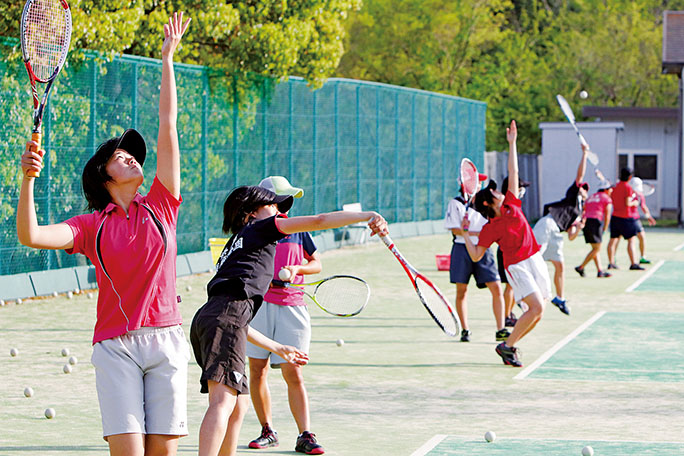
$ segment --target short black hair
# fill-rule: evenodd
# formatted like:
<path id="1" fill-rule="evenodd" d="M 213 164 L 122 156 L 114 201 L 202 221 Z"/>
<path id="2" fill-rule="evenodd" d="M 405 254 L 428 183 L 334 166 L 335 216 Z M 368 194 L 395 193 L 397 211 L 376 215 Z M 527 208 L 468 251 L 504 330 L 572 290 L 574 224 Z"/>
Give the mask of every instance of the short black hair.
<path id="1" fill-rule="evenodd" d="M 285 198 L 285 196 L 279 197 L 274 193 L 267 189 L 257 186 L 241 186 L 234 189 L 225 200 L 223 210 L 224 218 L 222 226 L 223 231 L 227 234 L 239 232 L 249 221 L 247 216 L 262 206 L 276 203 L 276 199 Z M 287 197 L 292 200 L 291 196 Z"/>
<path id="2" fill-rule="evenodd" d="M 494 201 L 494 197 L 491 190 L 496 190 L 497 186 L 496 182 L 494 180 L 490 180 L 488 186 L 478 192 L 475 196 L 475 201 L 474 205 L 475 209 L 487 219 L 493 218 L 496 214 L 494 210 L 491 206 Z"/>
<path id="3" fill-rule="evenodd" d="M 112 177 L 107 173 L 106 166 L 113 153 L 118 142 L 118 138 L 113 138 L 106 141 L 99 146 L 96 152 L 88 161 L 83 169 L 82 178 L 82 182 L 83 192 L 87 202 L 87 209 L 91 211 L 103 211 L 111 201 L 111 196 L 106 187 L 106 183 L 112 181 Z"/>
<path id="4" fill-rule="evenodd" d="M 629 181 L 633 174 L 633 170 L 629 167 L 625 167 L 620 170 L 620 181 Z"/>

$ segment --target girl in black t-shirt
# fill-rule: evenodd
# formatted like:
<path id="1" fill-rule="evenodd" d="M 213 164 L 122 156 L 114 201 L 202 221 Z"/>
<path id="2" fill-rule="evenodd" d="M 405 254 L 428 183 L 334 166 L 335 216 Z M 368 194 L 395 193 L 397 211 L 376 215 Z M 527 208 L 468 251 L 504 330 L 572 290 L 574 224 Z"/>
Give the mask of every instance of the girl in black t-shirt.
<path id="1" fill-rule="evenodd" d="M 376 212 L 357 212 L 343 211 L 289 218 L 282 215 L 292 206 L 293 196 L 279 195 L 259 186 L 243 186 L 236 189 L 229 195 L 224 204 L 223 231 L 232 234 L 217 263 L 217 272 L 208 285 L 208 302 L 197 311 L 191 326 L 191 340 L 196 360 L 202 369 L 201 392 L 209 394 L 209 406 L 200 428 L 199 455 L 235 454 L 240 427 L 248 406 L 248 383 L 245 373 L 245 346 L 247 340 L 294 363 L 301 364 L 308 362 L 307 355 L 293 347 L 280 345 L 248 326 L 260 305 L 273 275 L 273 261 L 277 241 L 289 234 L 337 228 L 366 220 L 373 234 L 388 234 L 386 220 Z"/>

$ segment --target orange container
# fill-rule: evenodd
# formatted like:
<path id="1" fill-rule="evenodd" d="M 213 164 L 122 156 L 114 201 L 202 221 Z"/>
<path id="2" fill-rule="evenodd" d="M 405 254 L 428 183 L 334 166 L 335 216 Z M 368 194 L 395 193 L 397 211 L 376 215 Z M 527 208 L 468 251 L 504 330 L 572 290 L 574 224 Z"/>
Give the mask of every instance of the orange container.
<path id="1" fill-rule="evenodd" d="M 446 271 L 450 270 L 450 255 L 436 255 L 436 259 L 437 269 L 440 271 Z"/>

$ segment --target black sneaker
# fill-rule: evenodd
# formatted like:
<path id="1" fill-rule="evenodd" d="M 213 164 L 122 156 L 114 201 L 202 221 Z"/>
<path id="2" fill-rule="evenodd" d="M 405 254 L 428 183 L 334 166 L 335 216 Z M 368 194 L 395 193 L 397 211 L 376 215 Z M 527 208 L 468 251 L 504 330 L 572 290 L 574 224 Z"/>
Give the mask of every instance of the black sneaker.
<path id="1" fill-rule="evenodd" d="M 514 327 L 517 322 L 517 318 L 512 312 L 510 315 L 505 318 L 505 326 L 508 327 Z"/>
<path id="2" fill-rule="evenodd" d="M 606 271 L 598 271 L 597 276 L 599 278 L 607 278 L 612 276 L 612 274 Z"/>
<path id="3" fill-rule="evenodd" d="M 557 307 L 558 307 L 561 312 L 567 315 L 571 314 L 570 313 L 570 309 L 568 305 L 567 304 L 566 300 L 563 300 L 558 297 L 554 297 L 551 302 Z"/>
<path id="4" fill-rule="evenodd" d="M 645 270 L 645 268 L 641 266 L 637 263 L 633 264 L 632 264 L 629 269 L 632 270 Z"/>
<path id="5" fill-rule="evenodd" d="M 577 273 L 582 277 L 585 277 L 585 273 L 583 268 L 579 266 L 578 266 L 574 268 Z"/>
<path id="6" fill-rule="evenodd" d="M 461 332 L 461 336 L 460 341 L 463 342 L 470 342 L 471 337 L 472 333 L 470 330 L 463 329 Z"/>
<path id="7" fill-rule="evenodd" d="M 505 365 L 510 365 L 516 367 L 524 367 L 518 356 L 519 350 L 514 347 L 509 347 L 503 342 L 496 346 L 495 352 L 501 357 Z"/>
<path id="8" fill-rule="evenodd" d="M 617 265 L 612 263 L 609 263 L 607 267 L 607 269 L 613 269 L 617 270 L 619 269 Z"/>
<path id="9" fill-rule="evenodd" d="M 510 332 L 505 328 L 502 329 L 497 331 L 496 331 L 495 335 L 496 339 L 496 341 L 504 341 L 510 336 Z"/>
<path id="10" fill-rule="evenodd" d="M 311 433 L 307 431 L 305 431 L 298 436 L 296 443 L 295 451 L 307 454 L 314 455 L 324 454 L 325 452 L 322 446 L 316 442 L 315 434 Z"/>
<path id="11" fill-rule="evenodd" d="M 266 425 L 262 427 L 261 435 L 256 439 L 249 443 L 248 447 L 254 449 L 263 449 L 271 447 L 278 447 L 279 443 L 277 433 L 276 431 L 270 428 L 270 426 Z"/>

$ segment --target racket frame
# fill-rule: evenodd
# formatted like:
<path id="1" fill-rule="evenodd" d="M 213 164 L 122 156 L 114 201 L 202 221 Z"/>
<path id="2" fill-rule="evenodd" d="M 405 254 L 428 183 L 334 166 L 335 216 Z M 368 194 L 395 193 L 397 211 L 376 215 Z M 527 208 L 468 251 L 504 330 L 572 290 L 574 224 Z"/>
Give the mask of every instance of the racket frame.
<path id="1" fill-rule="evenodd" d="M 370 299 L 370 287 L 366 281 L 358 277 L 350 275 L 333 275 L 320 280 L 308 283 L 295 284 L 290 282 L 273 279 L 272 283 L 278 286 L 297 290 L 301 292 L 314 302 L 321 310 L 333 316 L 346 318 L 355 316 L 359 314 L 364 310 Z M 363 304 L 353 312 L 344 314 L 331 311 L 318 301 L 316 297 L 316 292 L 323 283 L 340 278 L 352 279 L 364 284 L 367 290 L 366 298 Z M 305 288 L 306 287 L 315 286 L 313 293 L 309 293 Z"/>
<path id="2" fill-rule="evenodd" d="M 38 144 L 34 151 L 41 150 L 42 135 L 41 131 L 43 115 L 53 83 L 65 64 L 69 49 L 72 31 L 71 12 L 67 0 L 58 0 L 64 10 L 65 32 L 59 60 L 57 65 L 47 79 L 41 79 L 36 76 L 31 63 L 31 57 L 28 53 L 28 47 L 26 41 L 27 18 L 30 8 L 37 0 L 27 0 L 22 13 L 20 29 L 20 38 L 23 61 L 28 74 L 30 83 L 34 110 L 33 115 L 33 125 L 31 139 Z M 42 97 L 39 96 L 36 83 L 40 83 L 47 84 Z M 27 174 L 31 177 L 39 177 L 40 173 L 29 169 Z"/>
<path id="3" fill-rule="evenodd" d="M 479 174 L 477 169 L 475 165 L 467 158 L 463 158 L 460 165 L 460 178 L 464 196 L 466 201 L 466 210 L 470 206 L 470 202 L 476 191 L 479 180 Z M 465 171 L 469 168 L 472 169 L 474 173 L 474 177 L 475 181 L 472 189 L 468 189 L 466 183 L 467 179 Z"/>
<path id="4" fill-rule="evenodd" d="M 579 130 L 577 126 L 574 114 L 569 104 L 565 98 L 561 95 L 557 93 L 556 99 L 564 115 L 575 131 L 578 137 L 581 144 L 589 149 L 589 144 Z M 591 165 L 597 166 L 599 162 L 598 156 L 593 152 L 589 151 L 587 155 L 587 159 L 593 164 Z"/>

